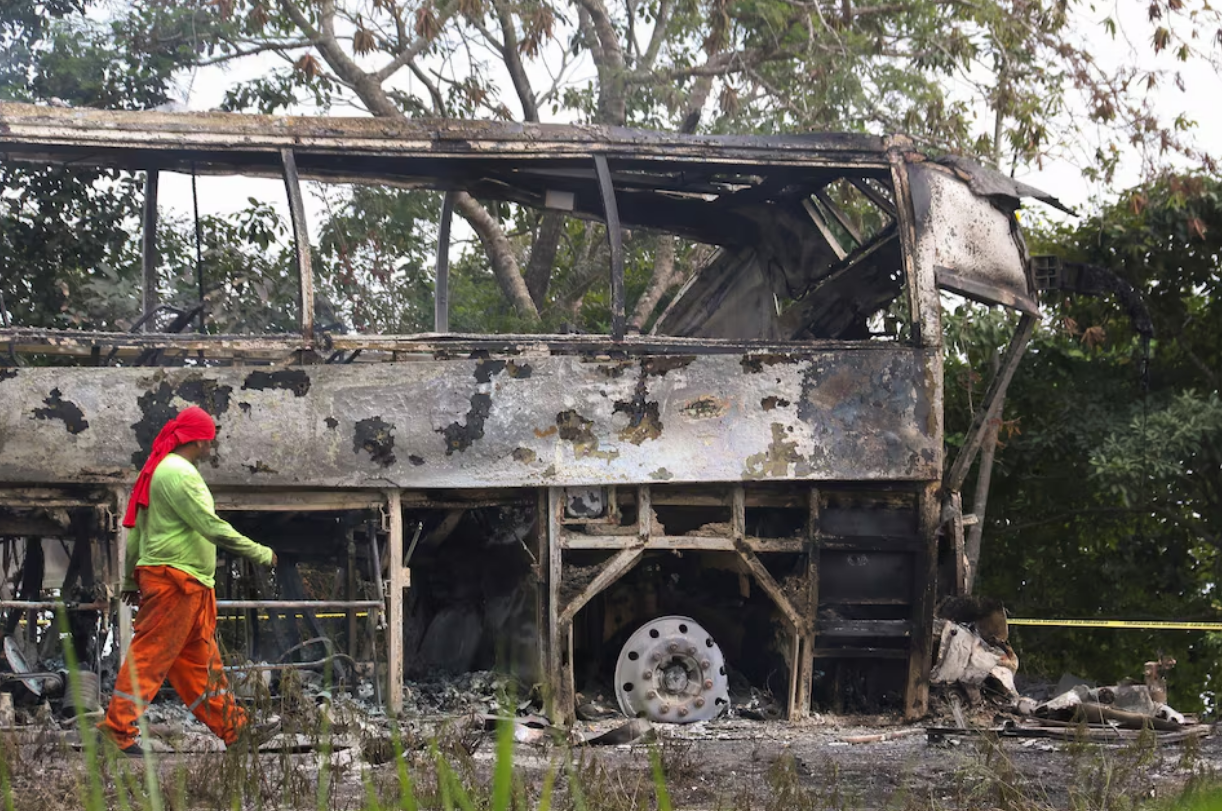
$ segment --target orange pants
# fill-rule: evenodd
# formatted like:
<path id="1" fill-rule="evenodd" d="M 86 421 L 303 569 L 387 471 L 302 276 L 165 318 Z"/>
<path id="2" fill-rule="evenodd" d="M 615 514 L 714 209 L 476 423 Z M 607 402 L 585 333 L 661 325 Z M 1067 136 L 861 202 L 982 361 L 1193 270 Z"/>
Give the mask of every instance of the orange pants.
<path id="1" fill-rule="evenodd" d="M 167 677 L 178 694 L 194 715 L 227 744 L 233 743 L 246 723 L 246 715 L 229 694 L 215 637 L 217 612 L 215 592 L 184 572 L 167 566 L 136 567 L 135 575 L 141 594 L 140 608 L 135 618 L 133 640 L 120 668 L 105 720 L 98 727 L 123 749 L 136 741 L 136 723 Z"/>

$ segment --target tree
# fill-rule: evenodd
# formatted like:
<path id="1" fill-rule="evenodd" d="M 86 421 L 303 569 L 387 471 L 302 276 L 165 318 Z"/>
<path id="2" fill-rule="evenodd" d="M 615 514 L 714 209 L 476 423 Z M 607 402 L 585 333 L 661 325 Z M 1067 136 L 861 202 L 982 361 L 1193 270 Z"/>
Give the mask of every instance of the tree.
<path id="1" fill-rule="evenodd" d="M 1008 392 L 1006 422 L 1014 427 L 998 456 L 981 573 L 984 592 L 1002 598 L 1014 614 L 1042 617 L 1105 617 L 1131 619 L 1216 619 L 1221 608 L 1216 589 L 1222 569 L 1222 517 L 1219 484 L 1222 479 L 1222 415 L 1217 384 L 1222 363 L 1222 321 L 1217 295 L 1222 273 L 1222 179 L 1213 176 L 1167 174 L 1128 192 L 1076 227 L 1059 229 L 1036 239 L 1036 250 L 1111 268 L 1145 297 L 1156 334 L 1149 348 L 1135 331 L 1124 306 L 1113 297 L 1046 296 L 1044 321 Z M 1066 670 L 1104 681 L 1140 675 L 1140 665 L 1163 649 L 1179 660 L 1171 685 L 1173 706 L 1200 709 L 1203 695 L 1212 704 L 1216 686 L 1208 677 L 1222 662 L 1221 638 L 1200 633 L 1019 629 L 1026 668 L 1053 674 Z M 969 416 L 961 389 L 948 384 L 948 433 Z"/>
<path id="2" fill-rule="evenodd" d="M 872 0 L 647 0 L 551 2 L 547 0 L 323 0 L 314 4 L 295 0 L 138 0 L 132 11 L 145 25 L 126 29 L 125 49 L 186 47 L 199 67 L 267 55 L 282 67 L 230 89 L 226 107 L 273 112 L 307 103 L 325 109 L 348 103 L 382 117 L 437 115 L 539 121 L 544 118 L 694 131 L 903 130 L 931 150 L 954 150 L 1012 166 L 1032 163 L 1068 144 L 1083 141 L 1091 146 L 1087 170 L 1107 177 L 1126 143 L 1194 154 L 1182 137 L 1188 121 L 1161 122 L 1152 114 L 1146 93 L 1170 77 L 1129 67 L 1107 74 L 1073 33 L 1077 3 L 1039 0 L 1017 3 L 928 0 L 901 4 Z M 558 213 L 538 215 L 509 206 L 491 207 L 460 193 L 455 205 L 478 237 L 485 263 L 517 317 L 528 323 L 569 304 L 552 283 L 560 244 L 571 231 Z M 1194 44 L 1220 17 L 1203 3 L 1155 0 L 1151 8 L 1153 50 L 1173 49 L 1185 60 L 1203 55 Z M 643 327 L 666 292 L 683 280 L 683 266 L 670 258 L 687 250 L 666 239 L 654 240 L 652 277 L 640 290 L 633 322 Z M 573 287 L 598 290 L 597 282 L 577 276 Z M 1066 113 L 1084 105 L 1088 117 Z"/>
<path id="3" fill-rule="evenodd" d="M 0 201 L 0 293 L 14 322 L 30 326 L 113 326 L 112 322 L 89 320 L 83 296 L 87 283 L 102 284 L 111 275 L 118 284 L 126 267 L 139 260 L 131 240 L 131 223 L 140 211 L 141 197 L 137 179 L 124 173 L 63 167 L 33 169 L 0 162 L 0 186 L 6 193 Z M 138 109 L 165 102 L 170 78 L 186 61 L 185 53 L 164 45 L 118 50 L 112 47 L 117 40 L 133 36 L 138 17 L 126 17 L 102 28 L 84 16 L 94 4 L 88 0 L 16 0 L 0 8 L 0 100 L 19 101 L 53 100 L 61 104 Z"/>

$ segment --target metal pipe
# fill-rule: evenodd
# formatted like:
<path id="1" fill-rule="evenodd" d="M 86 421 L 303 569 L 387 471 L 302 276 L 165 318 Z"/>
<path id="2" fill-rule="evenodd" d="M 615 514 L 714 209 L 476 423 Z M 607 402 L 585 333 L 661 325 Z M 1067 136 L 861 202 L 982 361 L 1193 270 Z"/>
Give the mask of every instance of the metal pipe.
<path id="1" fill-rule="evenodd" d="M 373 609 L 382 607 L 382 601 L 373 600 L 357 601 L 320 601 L 298 600 L 217 600 L 217 609 L 328 609 L 361 608 Z"/>
<path id="2" fill-rule="evenodd" d="M 103 610 L 109 608 L 109 602 L 77 603 L 49 601 L 2 600 L 0 604 L 0 609 L 47 610 L 53 610 L 61 608 L 70 611 L 90 611 Z"/>
<path id="3" fill-rule="evenodd" d="M 338 653 L 313 661 L 292 663 L 255 663 L 224 666 L 223 670 L 228 672 L 245 671 L 308 670 L 323 666 L 336 659 L 349 660 L 352 664 L 355 672 L 358 663 L 345 654 Z"/>
<path id="4" fill-rule="evenodd" d="M 601 193 L 610 251 L 611 273 L 610 285 L 611 299 L 612 335 L 613 340 L 620 341 L 624 338 L 626 326 L 624 280 L 624 254 L 622 233 L 613 184 L 607 160 L 604 155 L 595 155 L 594 159 L 597 177 Z"/>
<path id="5" fill-rule="evenodd" d="M 290 149 L 281 149 L 280 153 L 284 179 L 287 191 L 299 276 L 298 302 L 300 327 L 303 338 L 307 341 L 312 341 L 314 336 L 314 282 L 312 268 L 311 248 L 298 171 L 294 152 Z"/>

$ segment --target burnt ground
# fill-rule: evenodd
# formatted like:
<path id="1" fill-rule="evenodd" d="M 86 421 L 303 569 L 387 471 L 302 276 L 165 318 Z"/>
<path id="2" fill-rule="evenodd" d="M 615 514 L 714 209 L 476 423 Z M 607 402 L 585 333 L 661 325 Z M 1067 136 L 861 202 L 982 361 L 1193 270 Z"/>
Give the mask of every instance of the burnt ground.
<path id="1" fill-rule="evenodd" d="M 673 807 L 691 809 L 995 809 L 1112 809 L 1163 808 L 1190 783 L 1213 783 L 1222 770 L 1222 738 L 1213 735 L 1200 741 L 1163 746 L 1149 740 L 1112 745 L 964 736 L 929 744 L 923 725 L 905 726 L 887 718 L 825 716 L 797 724 L 728 719 L 682 727 L 659 727 L 654 743 L 573 748 L 571 739 L 618 723 L 582 724 L 567 733 L 515 745 L 514 768 L 519 808 L 540 808 L 539 795 L 550 774 L 559 774 L 552 807 L 631 810 L 657 808 L 652 759 L 659 763 Z M 406 766 L 421 808 L 445 808 L 439 785 L 450 785 L 451 799 L 469 793 L 473 807 L 486 807 L 496 759 L 495 733 L 483 732 L 470 716 L 406 720 L 401 728 L 402 760 L 397 759 L 384 719 L 345 717 L 341 712 L 328 714 L 335 731 L 329 756 L 319 754 L 317 733 L 282 739 L 281 751 L 253 755 L 248 751 L 220 752 L 206 734 L 171 724 L 158 726 L 166 743 L 157 768 L 166 808 L 231 808 L 235 796 L 245 808 L 367 808 L 371 792 L 387 804 L 400 807 L 400 763 Z M 6 791 L 16 810 L 82 808 L 90 777 L 82 754 L 73 750 L 65 734 L 27 732 L 3 734 Z M 96 771 L 107 807 L 123 809 L 119 786 L 126 784 L 135 808 L 147 807 L 147 765 L 126 761 Z M 887 739 L 851 744 L 846 739 L 874 735 Z"/>

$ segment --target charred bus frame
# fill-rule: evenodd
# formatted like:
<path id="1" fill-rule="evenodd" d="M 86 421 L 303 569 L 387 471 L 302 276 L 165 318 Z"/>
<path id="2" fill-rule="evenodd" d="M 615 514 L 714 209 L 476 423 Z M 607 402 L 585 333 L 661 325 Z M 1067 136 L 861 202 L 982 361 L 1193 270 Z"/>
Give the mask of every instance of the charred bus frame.
<path id="1" fill-rule="evenodd" d="M 963 518 L 958 495 L 998 398 L 1013 372 L 1038 316 L 1030 263 L 1014 214 L 1021 197 L 1041 194 L 965 160 L 928 160 L 903 136 L 827 135 L 752 137 L 685 136 L 589 126 L 108 112 L 0 104 L 0 160 L 39 166 L 74 164 L 146 172 L 143 309 L 148 330 L 158 303 L 156 227 L 158 174 L 168 171 L 284 178 L 299 272 L 299 331 L 290 335 L 112 333 L 3 327 L 0 348 L 11 359 L 43 354 L 77 359 L 79 365 L 0 367 L 0 536 L 23 537 L 56 506 L 99 511 L 91 565 L 113 601 L 125 536 L 115 522 L 155 421 L 172 407 L 200 403 L 220 418 L 222 456 L 209 475 L 222 510 L 301 512 L 368 511 L 381 517 L 368 534 L 379 557 L 383 599 L 326 604 L 385 612 L 388 707 L 401 708 L 404 666 L 405 514 L 438 516 L 426 535 L 441 544 L 461 513 L 485 505 L 522 504 L 535 513 L 530 532 L 519 541 L 534 586 L 538 668 L 558 718 L 573 717 L 576 628 L 594 603 L 618 606 L 576 641 L 588 654 L 643 616 L 632 605 L 667 602 L 624 585 L 642 561 L 691 552 L 766 594 L 777 626 L 789 718 L 809 713 L 818 669 L 833 695 L 871 681 L 870 692 L 899 694 L 905 716 L 921 716 L 927 705 L 934 602 L 964 584 Z M 448 333 L 448 235 L 455 191 L 606 223 L 612 325 L 610 335 L 477 335 Z M 303 179 L 447 191 L 436 271 L 436 333 L 413 335 L 328 334 L 314 324 L 314 270 L 301 186 Z M 962 450 L 948 467 L 943 461 L 941 289 L 1019 310 L 1020 324 Z M 627 228 L 650 229 L 718 247 L 645 335 L 629 331 L 625 314 L 623 232 Z M 871 333 L 887 308 L 901 323 L 890 341 Z M 321 353 L 359 352 L 364 363 L 316 364 Z M 788 516 L 781 531 L 766 530 L 774 513 Z M 131 629 L 115 600 L 123 642 Z"/>

